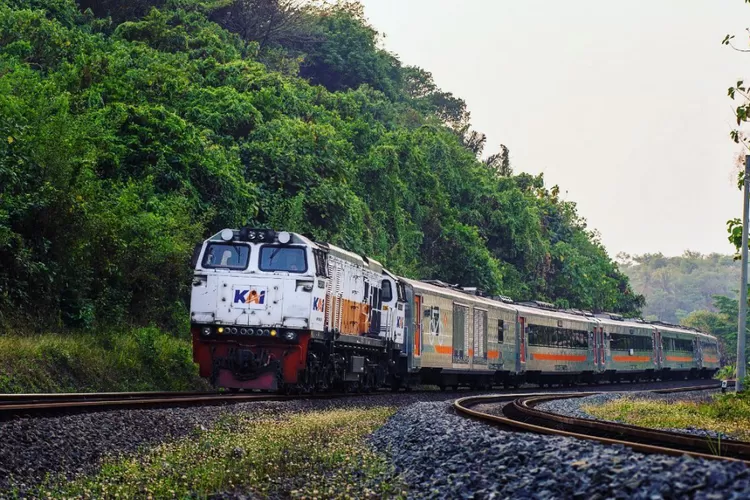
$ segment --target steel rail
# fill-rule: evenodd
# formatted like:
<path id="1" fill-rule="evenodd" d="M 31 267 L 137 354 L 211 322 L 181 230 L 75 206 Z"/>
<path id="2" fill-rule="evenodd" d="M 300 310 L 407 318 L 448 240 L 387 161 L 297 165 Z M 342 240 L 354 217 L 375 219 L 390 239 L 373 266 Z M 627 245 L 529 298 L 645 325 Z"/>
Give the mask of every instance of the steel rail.
<path id="1" fill-rule="evenodd" d="M 61 397 L 57 400 L 39 400 L 0 402 L 0 422 L 20 417 L 42 417 L 55 416 L 63 414 L 105 411 L 124 409 L 137 409 L 220 405 L 250 402 L 303 400 L 310 399 L 338 399 L 347 397 L 389 395 L 394 393 L 384 391 L 367 393 L 362 392 L 334 393 L 324 393 L 289 395 L 266 393 L 247 394 L 243 393 L 203 393 L 196 395 L 191 395 L 184 393 L 165 393 L 161 396 L 147 397 L 130 397 L 120 398 L 116 392 L 113 397 L 88 400 L 75 398 L 67 400 Z M 423 391 L 412 391 L 416 393 Z"/>
<path id="2" fill-rule="evenodd" d="M 537 393 L 521 395 L 479 396 L 464 397 L 455 401 L 453 407 L 461 414 L 510 429 L 550 435 L 563 436 L 594 441 L 609 445 L 622 445 L 639 452 L 661 454 L 676 456 L 687 455 L 698 458 L 743 462 L 750 465 L 750 442 L 699 437 L 677 432 L 662 431 L 630 425 L 570 417 L 539 410 L 534 407 L 542 403 L 557 399 L 564 399 L 603 394 L 599 392 L 571 393 L 553 395 Z M 503 416 L 494 415 L 472 409 L 475 405 L 492 403 L 509 402 L 502 409 Z M 704 385 L 695 387 L 652 390 L 648 392 L 663 393 L 696 391 L 717 387 Z"/>
<path id="3" fill-rule="evenodd" d="M 102 411 L 121 409 L 136 409 L 166 407 L 176 407 L 196 405 L 213 405 L 267 401 L 284 401 L 304 399 L 331 399 L 369 395 L 389 395 L 393 392 L 387 390 L 370 392 L 322 393 L 287 395 L 272 393 L 259 393 L 209 392 L 115 392 L 93 393 L 51 393 L 29 394 L 0 394 L 0 421 L 7 420 L 17 417 L 51 416 L 57 414 Z M 509 393 L 511 398 L 517 398 L 525 391 L 516 389 Z M 426 390 L 415 390 L 410 393 L 438 392 Z"/>
<path id="4" fill-rule="evenodd" d="M 142 391 L 138 392 L 93 392 L 71 393 L 40 393 L 0 394 L 0 404 L 13 403 L 47 402 L 62 401 L 86 401 L 110 399 L 130 398 L 135 399 L 139 398 L 143 399 L 150 398 L 164 398 L 176 395 L 189 396 L 214 395 L 227 394 L 218 391 Z"/>

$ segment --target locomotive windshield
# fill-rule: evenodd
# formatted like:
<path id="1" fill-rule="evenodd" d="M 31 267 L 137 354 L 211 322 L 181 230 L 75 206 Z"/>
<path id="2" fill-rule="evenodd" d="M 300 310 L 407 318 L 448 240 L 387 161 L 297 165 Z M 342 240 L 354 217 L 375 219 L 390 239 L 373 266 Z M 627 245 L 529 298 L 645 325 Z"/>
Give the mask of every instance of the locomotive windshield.
<path id="1" fill-rule="evenodd" d="M 223 243 L 209 243 L 204 256 L 203 263 L 203 268 L 245 269 L 248 265 L 250 249 L 248 246 Z"/>
<path id="2" fill-rule="evenodd" d="M 261 248 L 259 268 L 263 271 L 280 271 L 302 273 L 307 271 L 306 253 L 304 248 L 273 245 L 266 245 Z"/>

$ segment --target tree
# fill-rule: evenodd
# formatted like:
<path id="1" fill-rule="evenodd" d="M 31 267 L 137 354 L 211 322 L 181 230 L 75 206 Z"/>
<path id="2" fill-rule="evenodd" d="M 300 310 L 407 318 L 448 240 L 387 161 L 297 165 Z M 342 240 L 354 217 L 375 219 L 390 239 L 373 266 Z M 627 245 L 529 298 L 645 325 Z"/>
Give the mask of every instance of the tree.
<path id="1" fill-rule="evenodd" d="M 228 5 L 216 9 L 211 12 L 210 19 L 216 22 L 226 29 L 239 35 L 245 40 L 258 42 L 260 52 L 270 47 L 281 47 L 292 50 L 309 50 L 313 44 L 319 43 L 323 39 L 314 26 L 315 21 L 304 0 L 233 0 Z"/>
<path id="2" fill-rule="evenodd" d="M 407 66 L 378 46 L 379 33 L 366 22 L 359 4 L 308 6 L 282 0 L 187 0 L 96 4 L 93 14 L 71 0 L 0 0 L 0 250 L 0 328 L 95 328 L 116 323 L 155 324 L 184 334 L 191 279 L 189 259 L 193 245 L 221 229 L 249 224 L 296 231 L 377 259 L 394 272 L 411 278 L 436 278 L 524 300 L 538 298 L 563 305 L 636 314 L 642 304 L 572 202 L 559 200 L 559 187 L 546 188 L 543 176 L 514 175 L 507 147 L 482 162 L 483 134 L 472 130 L 464 101 L 438 88 L 428 71 Z M 321 35 L 311 43 L 305 33 Z"/>

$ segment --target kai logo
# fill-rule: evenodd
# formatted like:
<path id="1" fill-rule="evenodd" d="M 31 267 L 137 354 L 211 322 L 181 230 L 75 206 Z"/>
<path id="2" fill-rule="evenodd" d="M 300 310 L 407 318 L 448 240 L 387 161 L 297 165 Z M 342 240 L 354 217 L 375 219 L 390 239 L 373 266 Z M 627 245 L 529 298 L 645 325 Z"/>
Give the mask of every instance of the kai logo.
<path id="1" fill-rule="evenodd" d="M 234 289 L 234 304 L 263 305 L 265 304 L 266 294 L 266 290 L 259 290 L 255 288 L 248 289 Z"/>
<path id="2" fill-rule="evenodd" d="M 324 307 L 325 299 L 317 297 L 313 299 L 313 310 L 316 311 L 320 312 L 324 312 Z"/>

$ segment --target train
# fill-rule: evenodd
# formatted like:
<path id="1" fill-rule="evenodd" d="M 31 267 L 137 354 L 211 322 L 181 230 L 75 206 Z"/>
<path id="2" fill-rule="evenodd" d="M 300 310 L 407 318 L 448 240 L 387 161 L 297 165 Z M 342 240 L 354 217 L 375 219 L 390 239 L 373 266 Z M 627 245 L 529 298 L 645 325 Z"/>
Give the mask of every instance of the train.
<path id="1" fill-rule="evenodd" d="M 201 376 L 218 388 L 286 393 L 308 393 L 334 391 L 408 390 L 417 386 L 432 385 L 442 389 L 508 387 L 524 384 L 544 385 L 698 378 L 711 378 L 721 366 L 717 338 L 696 330 L 662 322 L 651 322 L 611 313 L 558 308 L 543 301 L 515 302 L 506 296 L 488 296 L 475 288 L 457 286 L 437 280 L 418 280 L 395 275 L 376 260 L 296 233 L 264 228 L 243 227 L 238 229 L 226 228 L 196 246 L 192 260 L 194 268 L 190 305 L 193 357 Z"/>

